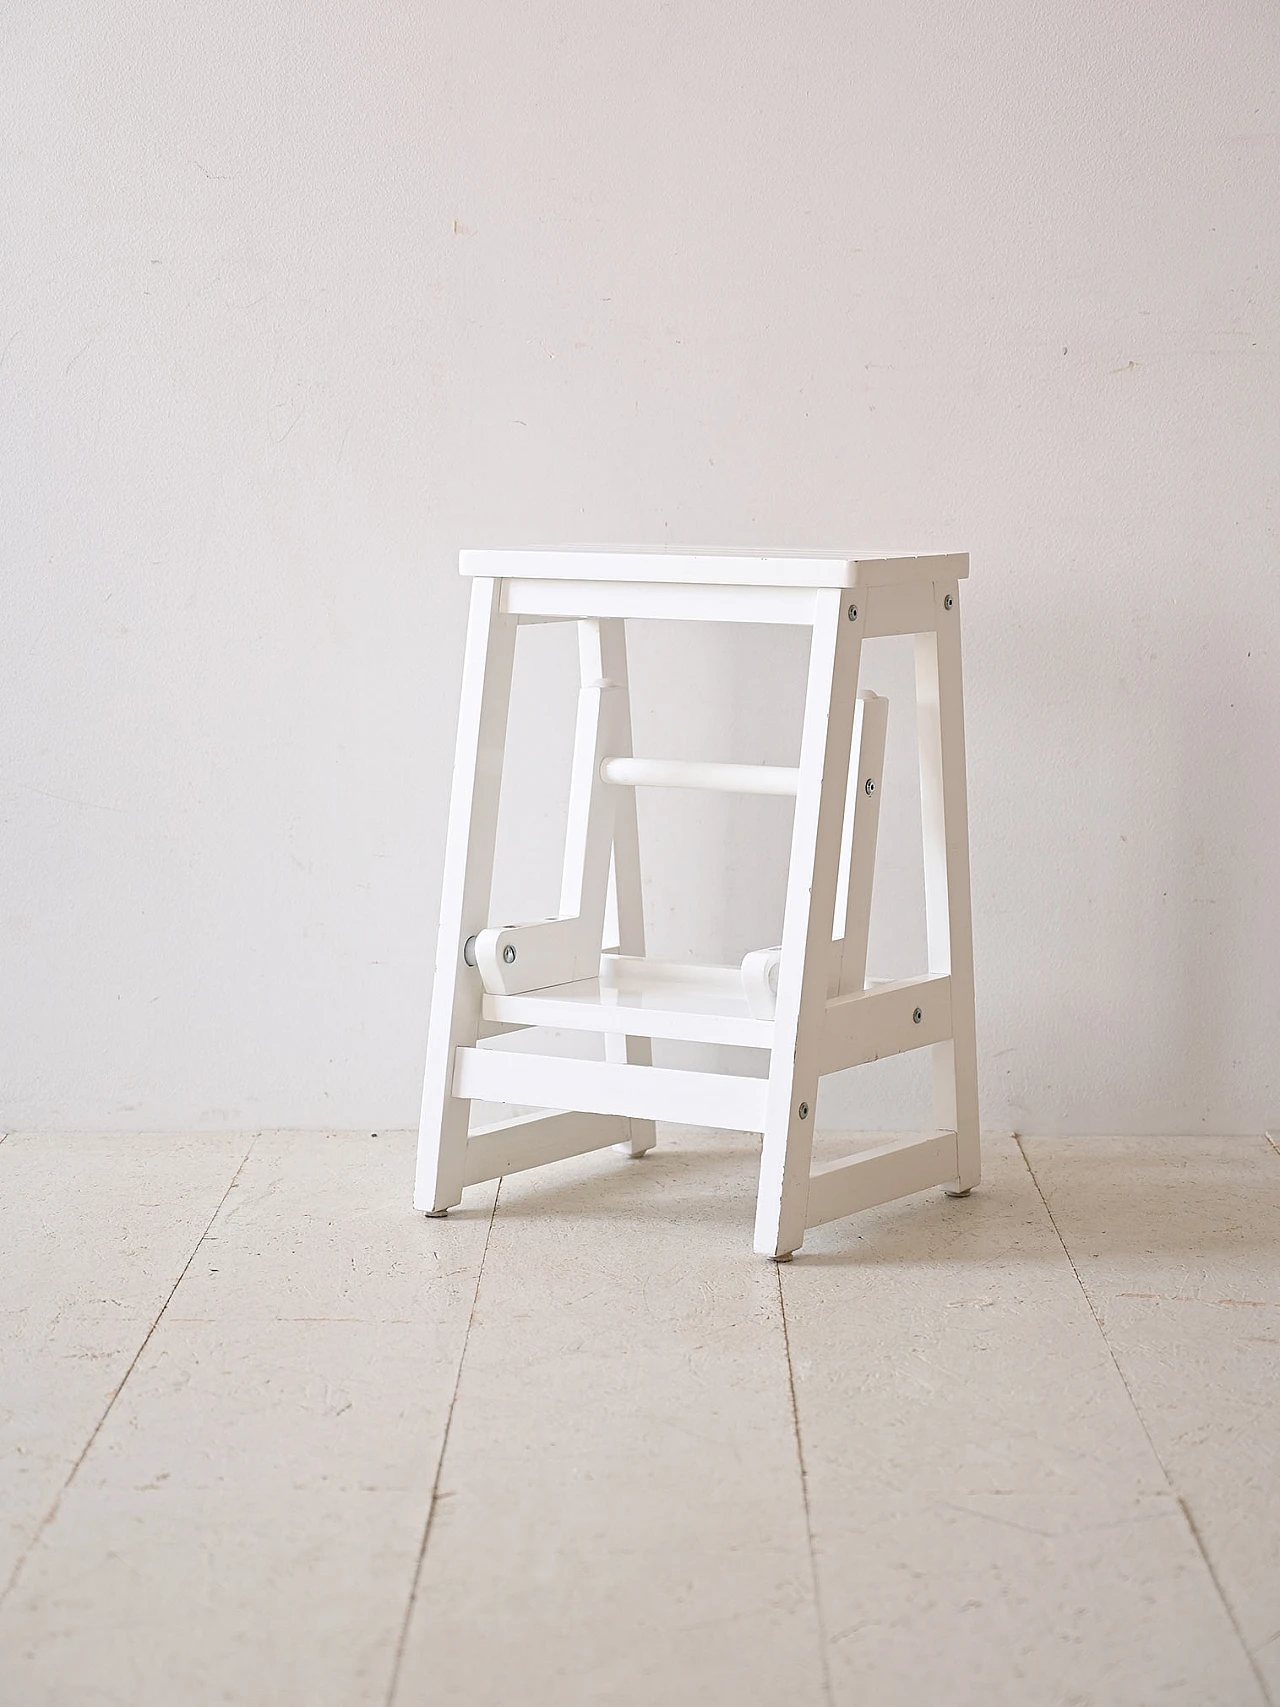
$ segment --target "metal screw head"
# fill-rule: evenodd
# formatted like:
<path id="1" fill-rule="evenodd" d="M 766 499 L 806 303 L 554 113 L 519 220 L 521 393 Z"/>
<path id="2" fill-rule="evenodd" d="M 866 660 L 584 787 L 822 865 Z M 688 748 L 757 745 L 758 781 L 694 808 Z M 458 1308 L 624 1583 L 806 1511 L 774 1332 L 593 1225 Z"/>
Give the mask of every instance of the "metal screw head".
<path id="1" fill-rule="evenodd" d="M 876 786 L 875 782 L 873 778 L 867 778 L 864 786 L 866 795 L 870 795 L 874 794 Z"/>
<path id="2" fill-rule="evenodd" d="M 913 1012 L 913 1023 L 918 1024 L 922 1023 L 922 1010 L 920 1007 L 916 1007 Z"/>
<path id="3" fill-rule="evenodd" d="M 944 608 L 949 611 L 954 608 L 954 596 L 948 593 L 944 598 Z"/>
<path id="4" fill-rule="evenodd" d="M 503 950 L 503 959 L 505 963 L 509 965 L 514 963 L 517 957 L 517 952 L 515 946 L 508 943 Z"/>
<path id="5" fill-rule="evenodd" d="M 797 1111 L 798 1115 L 801 1120 L 807 1119 L 809 1111 L 807 1102 L 800 1103 Z"/>
<path id="6" fill-rule="evenodd" d="M 850 604 L 847 610 L 847 614 L 849 622 L 855 622 L 858 617 L 858 608 L 856 604 Z"/>

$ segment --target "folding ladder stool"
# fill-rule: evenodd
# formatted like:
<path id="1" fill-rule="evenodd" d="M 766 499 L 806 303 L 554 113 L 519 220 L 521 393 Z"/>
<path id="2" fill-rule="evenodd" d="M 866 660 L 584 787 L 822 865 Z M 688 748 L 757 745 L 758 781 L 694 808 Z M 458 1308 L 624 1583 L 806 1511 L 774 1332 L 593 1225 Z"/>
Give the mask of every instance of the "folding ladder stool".
<path id="1" fill-rule="evenodd" d="M 763 1134 L 754 1249 L 785 1261 L 811 1227 L 935 1185 L 962 1197 L 980 1178 L 958 582 L 968 574 L 968 556 L 678 555 L 652 551 L 463 551 L 460 571 L 472 581 L 414 1203 L 429 1215 L 443 1215 L 468 1185 L 611 1145 L 640 1157 L 655 1144 L 655 1120 Z M 750 952 L 740 966 L 694 966 L 645 958 L 635 795 L 637 786 L 671 786 L 795 796 L 782 944 Z M 632 756 L 625 618 L 795 624 L 812 630 L 798 767 L 689 762 Z M 494 926 L 489 915 L 499 794 L 517 626 L 546 620 L 577 622 L 581 672 L 559 917 Z M 871 985 L 864 976 L 888 701 L 857 690 L 863 639 L 914 634 L 929 974 Z M 813 1120 L 819 1076 L 926 1045 L 932 1048 L 936 1134 L 900 1140 L 814 1168 Z M 770 1051 L 767 1078 L 653 1066 L 653 1038 L 738 1045 Z M 479 1047 L 482 1039 L 532 1025 L 603 1034 L 603 1061 Z M 542 1111 L 470 1130 L 472 1099 Z M 612 866 L 618 943 L 603 943 Z"/>

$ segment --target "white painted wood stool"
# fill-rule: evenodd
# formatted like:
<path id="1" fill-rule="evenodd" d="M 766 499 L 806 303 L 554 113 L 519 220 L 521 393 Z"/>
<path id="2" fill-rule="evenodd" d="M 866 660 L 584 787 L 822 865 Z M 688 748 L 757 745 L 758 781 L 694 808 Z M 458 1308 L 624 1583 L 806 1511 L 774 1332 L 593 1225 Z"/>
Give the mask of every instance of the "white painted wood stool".
<path id="1" fill-rule="evenodd" d="M 958 581 L 969 572 L 966 554 L 887 557 L 583 551 L 464 551 L 460 566 L 472 583 L 414 1204 L 434 1216 L 459 1203 L 464 1186 L 614 1144 L 639 1157 L 653 1146 L 655 1120 L 763 1133 L 755 1250 L 785 1260 L 801 1245 L 806 1228 L 936 1185 L 962 1196 L 980 1179 Z M 647 785 L 792 795 L 795 800 L 782 944 L 748 953 L 740 967 L 696 966 L 645 959 L 635 789 Z M 624 624 L 626 617 L 803 625 L 813 631 L 798 768 L 633 757 Z M 581 674 L 560 916 L 495 926 L 489 914 L 500 784 L 517 626 L 551 619 L 577 622 Z M 862 640 L 897 633 L 915 635 L 929 974 L 870 986 L 865 971 L 888 701 L 857 691 Z M 936 1131 L 813 1168 L 813 1115 L 820 1076 L 925 1045 L 933 1050 Z M 769 1051 L 768 1077 L 654 1067 L 653 1038 L 746 1046 Z M 604 1034 L 603 1061 L 480 1048 L 482 1038 L 533 1025 Z M 470 1131 L 472 1099 L 543 1111 Z M 612 863 L 618 947 L 603 943 Z"/>

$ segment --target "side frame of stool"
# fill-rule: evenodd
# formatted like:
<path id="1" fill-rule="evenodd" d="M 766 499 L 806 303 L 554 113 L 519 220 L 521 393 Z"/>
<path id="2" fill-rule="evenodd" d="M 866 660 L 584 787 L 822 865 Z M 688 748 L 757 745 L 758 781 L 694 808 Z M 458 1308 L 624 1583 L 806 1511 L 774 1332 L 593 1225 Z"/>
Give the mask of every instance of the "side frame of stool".
<path id="1" fill-rule="evenodd" d="M 760 1107 L 763 1139 L 755 1249 L 783 1260 L 800 1246 L 807 1228 L 936 1184 L 964 1196 L 980 1174 L 958 587 L 956 578 L 817 589 L 532 583 L 474 579 L 462 687 L 414 1202 L 427 1214 L 443 1214 L 471 1183 L 613 1144 L 640 1156 L 653 1144 L 653 1120 L 634 1118 L 627 1094 L 601 1084 L 594 1112 L 548 1111 L 470 1131 L 464 1056 L 476 1067 L 476 1041 L 508 1027 L 484 1019 L 482 980 L 463 969 L 468 947 L 483 935 L 491 951 L 501 939 L 487 919 L 517 622 L 578 618 L 584 633 L 583 699 L 592 673 L 589 633 L 597 633 L 599 684 L 617 686 L 607 746 L 615 757 L 631 754 L 623 616 L 646 614 L 805 624 L 812 634 L 769 1076 L 763 1083 L 721 1075 L 625 1071 L 650 1063 L 649 1038 L 606 1034 L 606 1061 L 624 1064 L 619 1079 L 672 1082 L 658 1117 L 681 1119 L 677 1106 L 696 1091 L 686 1119 L 696 1124 L 744 1125 L 716 1108 Z M 929 974 L 887 989 L 831 996 L 832 943 L 862 638 L 891 634 L 915 635 Z M 813 1169 L 813 1114 L 820 1075 L 926 1043 L 932 1046 L 936 1134 L 896 1142 Z M 608 790 L 621 953 L 644 956 L 634 792 Z M 915 1032 L 923 1009 L 911 1006 L 913 986 L 928 993 L 931 1026 Z M 578 742 L 600 737 L 579 714 Z M 566 1077 L 548 1063 L 547 1084 Z"/>
<path id="2" fill-rule="evenodd" d="M 965 1196 L 981 1178 L 958 580 L 941 579 L 919 585 L 867 587 L 852 593 L 822 589 L 816 599 L 784 922 L 755 1230 L 755 1250 L 784 1260 L 800 1247 L 807 1229 L 937 1184 L 954 1196 Z M 948 1034 L 931 1043 L 935 1135 L 900 1140 L 813 1168 L 813 1137 L 818 1081 L 824 1074 L 916 1047 L 912 1029 L 924 1018 L 922 1005 L 894 1001 L 875 1056 L 855 1031 L 843 1036 L 841 1021 L 868 1000 L 861 992 L 829 1000 L 828 975 L 862 639 L 892 634 L 914 634 L 929 971 L 925 980 L 903 982 L 902 991 L 928 991 L 949 1010 Z M 876 994 L 885 1007 L 895 992 L 885 988 Z"/>
<path id="3" fill-rule="evenodd" d="M 465 1186 L 611 1145 L 640 1158 L 657 1142 L 652 1119 L 555 1109 L 470 1129 L 470 1099 L 455 1094 L 455 1058 L 457 1049 L 511 1028 L 483 1018 L 483 985 L 468 963 L 468 948 L 484 938 L 500 956 L 504 934 L 488 928 L 502 769 L 517 631 L 521 618 L 502 609 L 503 580 L 476 577 L 472 582 L 446 847 L 413 1206 L 429 1215 L 441 1215 L 459 1202 Z M 581 680 L 561 909 L 583 908 L 593 970 L 599 966 L 606 886 L 612 860 L 620 953 L 643 957 L 645 949 L 635 798 L 631 791 L 611 789 L 594 775 L 593 754 L 605 732 L 611 752 L 629 755 L 631 736 L 625 631 L 621 619 L 578 622 Z M 605 1038 L 605 1060 L 646 1067 L 652 1062 L 649 1038 L 612 1036 Z M 584 953 L 585 943 L 569 917 L 554 922 L 569 930 L 535 932 L 545 955 Z"/>

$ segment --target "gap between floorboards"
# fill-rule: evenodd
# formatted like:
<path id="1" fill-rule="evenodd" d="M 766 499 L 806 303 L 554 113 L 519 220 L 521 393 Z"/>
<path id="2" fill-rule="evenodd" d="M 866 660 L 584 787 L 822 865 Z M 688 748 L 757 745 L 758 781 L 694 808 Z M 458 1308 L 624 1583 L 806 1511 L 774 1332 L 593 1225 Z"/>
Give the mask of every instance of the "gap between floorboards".
<path id="1" fill-rule="evenodd" d="M 48 1510 L 17 1559 L 6 1583 L 0 1589 L 0 1608 L 19 1583 L 25 1565 L 56 1516 L 64 1499 L 166 1312 L 173 1298 L 212 1229 L 231 1192 L 235 1188 L 257 1140 L 257 1133 L 250 1140 L 214 1210 L 149 1326 L 70 1469 Z"/>
<path id="2" fill-rule="evenodd" d="M 386 1697 L 386 1707 L 394 1707 L 407 1642 L 440 1494 L 440 1483 L 456 1404 L 494 1223 L 500 1200 L 503 1181 L 499 1179 L 496 1186 L 484 1243 L 477 1269 L 471 1302 L 441 1440 L 419 1548 L 410 1585 L 405 1611 L 397 1641 Z"/>
<path id="3" fill-rule="evenodd" d="M 1238 1622 L 1185 1499 L 1174 1484 L 1169 1470 L 1147 1426 L 1145 1418 L 1098 1315 L 1075 1260 L 1067 1244 L 1042 1188 L 1020 1134 L 1014 1132 L 1014 1140 L 1055 1234 L 1071 1267 L 1075 1280 L 1130 1404 L 1173 1498 L 1181 1511 L 1189 1533 L 1252 1674 L 1255 1678 L 1263 1701 L 1272 1704 L 1273 1698 L 1253 1653 L 1245 1641 Z"/>

